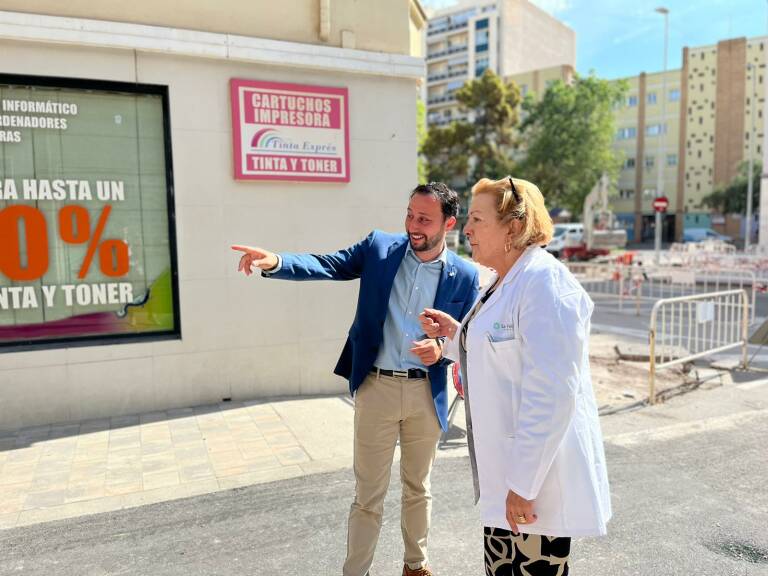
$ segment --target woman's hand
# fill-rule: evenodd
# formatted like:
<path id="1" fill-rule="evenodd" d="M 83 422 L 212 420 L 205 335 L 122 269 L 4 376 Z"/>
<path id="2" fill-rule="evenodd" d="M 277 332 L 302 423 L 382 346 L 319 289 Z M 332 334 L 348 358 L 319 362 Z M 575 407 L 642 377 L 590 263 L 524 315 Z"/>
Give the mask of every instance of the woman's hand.
<path id="1" fill-rule="evenodd" d="M 453 338 L 460 324 L 447 313 L 435 309 L 425 308 L 419 316 L 419 320 L 423 330 L 426 335 L 431 338 L 442 337 Z"/>
<path id="2" fill-rule="evenodd" d="M 527 500 L 521 497 L 509 489 L 506 500 L 506 518 L 511 528 L 512 532 L 519 533 L 518 524 L 526 525 L 535 523 L 537 519 L 537 515 L 533 513 L 535 500 Z"/>

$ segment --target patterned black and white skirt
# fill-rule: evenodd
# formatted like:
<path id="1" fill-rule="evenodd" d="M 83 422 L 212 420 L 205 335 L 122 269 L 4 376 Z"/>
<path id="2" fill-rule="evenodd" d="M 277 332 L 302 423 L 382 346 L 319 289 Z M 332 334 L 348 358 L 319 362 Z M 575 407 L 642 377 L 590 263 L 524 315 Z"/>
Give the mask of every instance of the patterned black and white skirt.
<path id="1" fill-rule="evenodd" d="M 484 527 L 485 551 L 485 576 L 568 576 L 569 572 L 568 562 L 570 551 L 571 538 L 567 537 L 553 537 L 530 534 L 516 534 L 508 530 Z"/>

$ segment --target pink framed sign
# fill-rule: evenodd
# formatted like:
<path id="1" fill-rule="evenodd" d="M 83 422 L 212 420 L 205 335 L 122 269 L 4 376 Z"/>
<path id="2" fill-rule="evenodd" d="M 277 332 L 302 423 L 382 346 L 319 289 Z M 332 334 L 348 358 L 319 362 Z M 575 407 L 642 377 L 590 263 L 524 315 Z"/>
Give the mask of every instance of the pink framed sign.
<path id="1" fill-rule="evenodd" d="M 344 88 L 325 87 L 235 79 L 231 79 L 230 84 L 233 129 L 234 175 L 237 180 L 280 180 L 310 182 L 350 182 L 349 142 L 348 90 Z"/>

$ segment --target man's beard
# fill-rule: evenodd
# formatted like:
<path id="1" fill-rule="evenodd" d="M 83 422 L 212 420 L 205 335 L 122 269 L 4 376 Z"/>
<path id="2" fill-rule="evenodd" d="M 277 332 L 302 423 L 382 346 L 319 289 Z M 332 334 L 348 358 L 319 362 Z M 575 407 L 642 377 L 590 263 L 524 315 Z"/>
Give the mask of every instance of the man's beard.
<path id="1" fill-rule="evenodd" d="M 418 246 L 414 245 L 413 241 L 410 237 L 411 235 L 409 234 L 409 241 L 412 248 L 414 252 L 424 252 L 429 251 L 441 245 L 443 240 L 442 235 L 439 234 L 431 237 L 424 235 L 424 240 Z"/>

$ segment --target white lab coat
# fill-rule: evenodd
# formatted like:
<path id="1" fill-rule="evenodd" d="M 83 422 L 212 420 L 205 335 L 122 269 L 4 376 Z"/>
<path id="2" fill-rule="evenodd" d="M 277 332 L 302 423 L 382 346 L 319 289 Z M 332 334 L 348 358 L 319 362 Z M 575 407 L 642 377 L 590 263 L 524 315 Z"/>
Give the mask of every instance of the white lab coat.
<path id="1" fill-rule="evenodd" d="M 467 351 L 466 369 L 469 404 L 480 489 L 479 505 L 484 526 L 511 529 L 505 515 L 507 491 L 511 490 L 526 499 L 535 500 L 534 511 L 539 520 L 529 525 L 518 525 L 522 532 L 557 537 L 603 535 L 612 512 L 601 431 L 590 375 L 588 349 L 592 301 L 567 268 L 540 247 L 534 245 L 526 250 L 468 325 L 466 345 Z M 444 354 L 454 360 L 458 359 L 459 331 L 446 344 Z"/>

